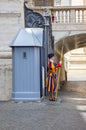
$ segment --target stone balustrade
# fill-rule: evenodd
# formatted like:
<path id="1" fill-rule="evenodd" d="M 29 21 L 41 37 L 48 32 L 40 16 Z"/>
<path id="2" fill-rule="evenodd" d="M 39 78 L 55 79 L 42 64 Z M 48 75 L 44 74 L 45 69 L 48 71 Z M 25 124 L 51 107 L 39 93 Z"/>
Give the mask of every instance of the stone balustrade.
<path id="1" fill-rule="evenodd" d="M 52 23 L 56 23 L 59 24 L 60 22 L 60 24 L 64 23 L 62 24 L 76 23 L 77 24 L 78 23 L 82 23 L 80 24 L 85 23 L 86 23 L 86 6 L 59 6 L 57 7 L 34 7 L 33 9 L 36 11 L 41 12 L 39 13 L 43 14 L 44 9 L 47 8 L 50 10 L 51 20 L 52 18 Z"/>

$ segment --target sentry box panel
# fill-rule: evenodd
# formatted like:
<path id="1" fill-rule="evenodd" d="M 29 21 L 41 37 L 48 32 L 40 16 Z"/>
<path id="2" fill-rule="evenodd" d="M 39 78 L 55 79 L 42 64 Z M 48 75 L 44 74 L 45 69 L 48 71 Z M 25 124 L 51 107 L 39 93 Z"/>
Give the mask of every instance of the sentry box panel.
<path id="1" fill-rule="evenodd" d="M 17 100 L 40 100 L 40 79 L 40 48 L 42 47 L 43 43 L 43 29 L 39 28 L 27 28 L 23 29 L 20 29 L 16 37 L 11 44 L 10 47 L 12 47 L 12 68 L 13 66 L 12 75 L 13 73 L 12 80 L 12 99 Z"/>

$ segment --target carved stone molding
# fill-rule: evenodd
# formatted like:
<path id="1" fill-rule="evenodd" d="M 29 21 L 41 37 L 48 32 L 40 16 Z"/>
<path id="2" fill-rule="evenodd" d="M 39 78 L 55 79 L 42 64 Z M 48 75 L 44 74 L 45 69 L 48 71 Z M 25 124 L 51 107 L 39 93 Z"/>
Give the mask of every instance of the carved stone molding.
<path id="1" fill-rule="evenodd" d="M 33 11 L 33 10 L 28 8 L 27 6 L 27 2 L 25 2 L 24 5 L 25 21 L 25 27 L 38 27 L 43 28 L 44 26 L 44 19 L 42 15 L 38 13 Z"/>

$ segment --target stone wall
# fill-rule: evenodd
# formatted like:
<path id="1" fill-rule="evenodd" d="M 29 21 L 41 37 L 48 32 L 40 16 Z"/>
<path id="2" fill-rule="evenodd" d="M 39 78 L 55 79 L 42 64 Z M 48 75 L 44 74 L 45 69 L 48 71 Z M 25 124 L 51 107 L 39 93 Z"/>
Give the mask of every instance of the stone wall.
<path id="1" fill-rule="evenodd" d="M 5 48 L 1 49 L 0 50 L 0 100 L 7 100 L 11 99 L 11 95 L 12 91 L 11 93 L 12 89 L 12 62 L 11 51 L 10 51 L 7 49 L 3 49 Z"/>
<path id="2" fill-rule="evenodd" d="M 11 99 L 12 83 L 12 57 L 11 48 L 10 50 L 9 45 L 12 41 L 18 31 L 22 26 L 21 13 L 21 0 L 0 0 L 0 100 L 9 100 Z"/>
<path id="3" fill-rule="evenodd" d="M 1 46 L 5 45 L 3 46 L 8 46 L 9 44 L 12 40 L 17 32 L 21 27 L 21 1 L 19 0 L 0 0 L 0 44 Z"/>

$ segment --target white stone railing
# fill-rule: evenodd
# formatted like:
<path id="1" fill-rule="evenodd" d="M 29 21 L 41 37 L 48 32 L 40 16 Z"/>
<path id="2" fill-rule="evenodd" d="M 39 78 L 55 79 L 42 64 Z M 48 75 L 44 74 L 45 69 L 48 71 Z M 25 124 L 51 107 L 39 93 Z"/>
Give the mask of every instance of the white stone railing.
<path id="1" fill-rule="evenodd" d="M 52 18 L 52 23 L 56 23 L 59 24 L 57 23 L 63 24 L 67 24 L 74 23 L 78 24 L 76 23 L 82 23 L 80 24 L 85 23 L 86 23 L 86 6 L 59 6 L 61 7 L 57 6 L 59 7 L 46 7 L 47 8 L 50 10 L 51 20 Z M 43 13 L 43 12 L 45 8 L 45 7 L 34 7 L 33 10 L 34 8 L 36 12 L 37 11 L 41 13 L 42 15 Z"/>

